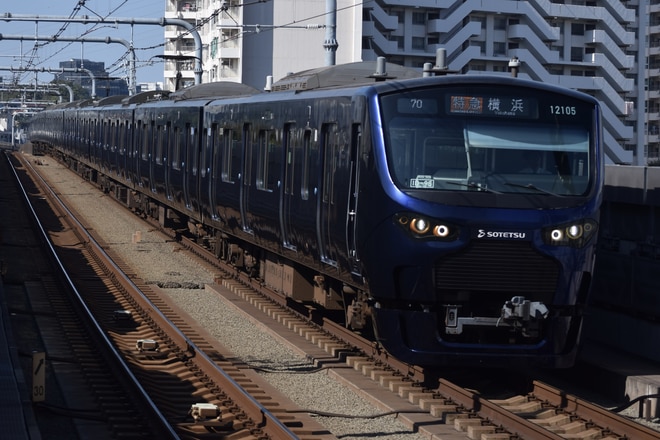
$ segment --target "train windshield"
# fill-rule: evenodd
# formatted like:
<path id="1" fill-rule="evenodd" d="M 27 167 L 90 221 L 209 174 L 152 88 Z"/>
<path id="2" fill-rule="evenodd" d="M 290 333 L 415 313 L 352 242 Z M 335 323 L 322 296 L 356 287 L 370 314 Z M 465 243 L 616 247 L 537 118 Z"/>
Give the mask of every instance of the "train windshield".
<path id="1" fill-rule="evenodd" d="M 469 88 L 462 87 L 415 90 L 382 97 L 383 122 L 389 169 L 394 183 L 403 190 L 446 191 L 482 191 L 492 193 L 585 196 L 591 188 L 590 180 L 596 165 L 593 153 L 593 105 L 571 97 L 524 89 L 508 88 L 498 91 L 495 87 L 483 88 L 473 86 Z"/>

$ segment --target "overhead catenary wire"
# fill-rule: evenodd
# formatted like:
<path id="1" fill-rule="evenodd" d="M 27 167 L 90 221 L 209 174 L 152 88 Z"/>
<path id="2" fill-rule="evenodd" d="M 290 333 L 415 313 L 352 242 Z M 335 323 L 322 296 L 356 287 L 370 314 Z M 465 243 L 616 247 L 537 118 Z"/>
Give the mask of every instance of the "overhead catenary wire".
<path id="1" fill-rule="evenodd" d="M 303 22 L 326 16 L 328 11 L 301 19 L 297 19 L 283 24 L 273 26 L 267 29 L 258 25 L 244 25 L 258 27 L 260 31 L 264 31 L 290 27 L 309 29 L 324 29 L 326 25 L 316 24 L 301 25 Z M 129 3 L 128 0 L 124 0 L 117 6 L 105 15 L 91 9 L 86 4 L 86 0 L 78 0 L 68 17 L 73 18 L 77 16 L 83 8 L 101 20 L 106 20 Z M 69 43 L 51 55 L 43 59 L 39 58 L 39 49 L 53 42 L 46 42 L 33 46 L 28 64 L 30 66 L 39 66 L 44 64 L 55 57 L 73 44 L 73 42 Z M 210 14 L 191 26 L 197 31 L 220 14 L 224 13 L 238 25 L 237 21 L 230 13 L 228 4 L 223 1 L 219 8 L 214 9 Z M 108 70 L 113 76 L 117 76 L 118 71 L 125 68 L 130 51 L 127 50 L 111 63 Z M 137 47 L 133 47 L 134 55 L 166 46 L 166 41 L 155 45 Z M 109 25 L 110 21 L 100 23 L 96 23 L 80 34 L 81 37 Z M 271 0 L 257 0 L 238 4 L 232 4 L 231 8 L 255 6 L 260 4 L 269 2 Z M 135 64 L 136 69 L 155 64 L 152 60 L 146 60 L 136 55 Z M 246 37 L 251 33 L 242 32 L 225 38 L 218 42 L 222 43 Z M 373 0 L 365 1 L 337 9 L 337 12 L 361 6 Z M 183 39 L 193 31 L 187 28 L 177 36 L 177 40 Z M 61 35 L 71 23 L 66 21 L 59 29 L 56 35 Z M 116 28 L 118 23 L 111 26 Z"/>

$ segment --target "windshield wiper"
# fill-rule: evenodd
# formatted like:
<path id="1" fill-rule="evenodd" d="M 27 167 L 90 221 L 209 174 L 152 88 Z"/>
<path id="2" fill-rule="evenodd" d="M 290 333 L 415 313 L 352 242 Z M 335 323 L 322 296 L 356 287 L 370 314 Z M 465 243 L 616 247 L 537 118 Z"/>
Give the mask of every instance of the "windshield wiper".
<path id="1" fill-rule="evenodd" d="M 453 181 L 444 181 L 444 183 L 464 187 L 470 189 L 474 189 L 474 190 L 486 192 L 498 194 L 502 194 L 501 192 L 491 189 L 486 186 L 471 182 L 466 183 Z"/>
<path id="2" fill-rule="evenodd" d="M 564 195 L 556 193 L 540 188 L 535 185 L 530 183 L 526 184 L 520 184 L 508 182 L 504 183 L 509 186 L 517 187 L 518 188 L 522 188 L 534 191 L 544 194 L 559 197 L 565 197 Z"/>

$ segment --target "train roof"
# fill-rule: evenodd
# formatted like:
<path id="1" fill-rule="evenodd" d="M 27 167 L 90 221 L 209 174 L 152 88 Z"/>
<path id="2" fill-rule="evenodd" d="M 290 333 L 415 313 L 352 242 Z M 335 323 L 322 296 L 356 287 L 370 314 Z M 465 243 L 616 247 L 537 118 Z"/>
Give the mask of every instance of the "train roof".
<path id="1" fill-rule="evenodd" d="M 411 68 L 390 63 L 385 63 L 385 72 L 378 72 L 377 61 L 363 61 L 333 66 L 327 66 L 303 71 L 291 74 L 274 83 L 271 90 L 274 92 L 278 91 L 295 90 L 299 91 L 306 90 L 374 83 L 390 79 L 401 79 L 420 78 L 422 75 L 420 71 Z"/>
<path id="2" fill-rule="evenodd" d="M 215 82 L 205 83 L 188 87 L 170 94 L 169 99 L 176 101 L 191 99 L 216 98 L 228 97 L 249 96 L 261 93 L 257 88 L 241 83 L 226 81 Z"/>
<path id="3" fill-rule="evenodd" d="M 121 101 L 123 105 L 137 104 L 168 99 L 168 96 L 172 93 L 165 90 L 150 90 L 126 97 Z"/>
<path id="4" fill-rule="evenodd" d="M 127 96 L 128 95 L 113 95 L 111 96 L 105 97 L 97 101 L 95 105 L 99 106 L 117 104 L 122 102 Z"/>

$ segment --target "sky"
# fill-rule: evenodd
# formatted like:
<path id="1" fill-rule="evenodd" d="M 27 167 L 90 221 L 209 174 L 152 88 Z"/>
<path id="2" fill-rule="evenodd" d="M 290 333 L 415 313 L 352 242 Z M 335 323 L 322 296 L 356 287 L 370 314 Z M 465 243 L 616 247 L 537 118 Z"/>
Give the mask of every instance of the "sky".
<path id="1" fill-rule="evenodd" d="M 164 28 L 158 25 L 140 25 L 101 23 L 82 24 L 78 23 L 21 21 L 28 16 L 38 16 L 44 18 L 81 18 L 85 15 L 95 19 L 104 18 L 142 18 L 157 19 L 164 16 L 166 0 L 1 0 L 0 5 L 0 34 L 14 37 L 21 36 L 28 37 L 25 41 L 0 39 L 0 77 L 11 78 L 14 73 L 3 69 L 9 67 L 32 67 L 57 70 L 61 61 L 81 58 L 104 63 L 111 77 L 128 78 L 127 64 L 121 59 L 128 61 L 127 48 L 120 43 L 72 42 L 55 42 L 35 41 L 33 37 L 49 37 L 58 35 L 64 38 L 84 37 L 96 39 L 108 37 L 133 42 L 136 55 L 136 83 L 163 81 L 163 59 L 153 57 L 164 53 Z M 28 73 L 20 73 L 20 84 L 34 84 L 35 74 L 39 83 L 48 83 L 54 79 L 54 75 L 48 72 Z M 22 20 L 5 21 L 7 12 Z"/>

